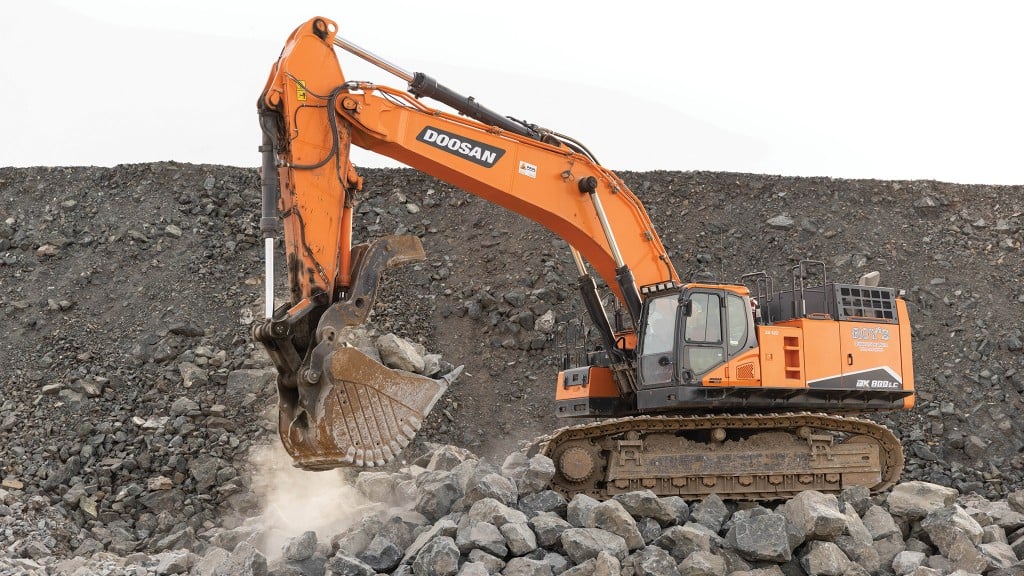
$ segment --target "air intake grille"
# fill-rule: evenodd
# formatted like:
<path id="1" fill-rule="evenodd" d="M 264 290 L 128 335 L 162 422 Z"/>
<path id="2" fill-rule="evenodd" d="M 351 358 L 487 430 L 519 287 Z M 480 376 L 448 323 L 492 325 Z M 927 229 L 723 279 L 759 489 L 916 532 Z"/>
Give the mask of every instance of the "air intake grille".
<path id="1" fill-rule="evenodd" d="M 738 366 L 736 372 L 737 379 L 744 380 L 751 380 L 755 378 L 754 365 L 753 363 L 746 363 Z"/>
<path id="2" fill-rule="evenodd" d="M 839 319 L 886 321 L 892 322 L 896 320 L 895 301 L 895 294 L 892 289 L 851 285 L 836 285 L 836 289 L 838 304 L 838 315 Z"/>

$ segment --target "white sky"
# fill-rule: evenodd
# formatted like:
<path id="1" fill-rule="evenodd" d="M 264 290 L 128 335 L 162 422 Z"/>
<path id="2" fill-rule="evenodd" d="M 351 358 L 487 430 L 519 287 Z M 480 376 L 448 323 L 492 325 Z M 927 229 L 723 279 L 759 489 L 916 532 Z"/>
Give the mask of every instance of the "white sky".
<path id="1" fill-rule="evenodd" d="M 1014 2 L 877 1 L 636 1 L 518 0 L 514 2 L 340 1 L 38 0 L 6 4 L 0 28 L 6 87 L 0 94 L 3 117 L 0 166 L 101 165 L 169 160 L 256 167 L 260 139 L 255 104 L 271 67 L 291 30 L 315 15 L 337 20 L 341 36 L 410 71 L 421 72 L 503 114 L 533 122 L 578 139 L 612 170 L 712 170 L 805 176 L 895 179 L 932 179 L 964 183 L 1024 184 L 1024 6 Z M 346 78 L 405 88 L 404 82 L 345 53 L 339 53 Z M 353 155 L 357 166 L 399 166 L 383 157 L 360 150 Z"/>

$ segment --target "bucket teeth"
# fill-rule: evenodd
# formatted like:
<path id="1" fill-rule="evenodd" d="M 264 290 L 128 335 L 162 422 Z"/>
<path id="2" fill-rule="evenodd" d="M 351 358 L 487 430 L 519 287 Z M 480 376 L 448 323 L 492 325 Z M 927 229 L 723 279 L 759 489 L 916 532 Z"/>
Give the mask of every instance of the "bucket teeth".
<path id="1" fill-rule="evenodd" d="M 323 470 L 341 466 L 356 466 L 365 467 L 382 466 L 394 460 L 411 441 L 422 425 L 423 420 L 446 389 L 449 382 L 443 379 L 436 380 L 407 372 L 389 369 L 355 348 L 339 346 L 326 357 L 316 405 L 308 408 L 308 429 L 301 434 L 281 433 L 282 441 L 298 467 Z M 280 421 L 292 418 L 282 401 Z"/>

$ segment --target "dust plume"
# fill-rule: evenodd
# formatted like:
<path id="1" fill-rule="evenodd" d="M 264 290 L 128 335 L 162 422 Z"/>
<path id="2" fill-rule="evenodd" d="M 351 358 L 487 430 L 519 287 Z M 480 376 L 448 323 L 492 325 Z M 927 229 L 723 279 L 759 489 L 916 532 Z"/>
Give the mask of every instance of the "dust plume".
<path id="1" fill-rule="evenodd" d="M 307 531 L 316 531 L 318 542 L 324 543 L 359 520 L 372 504 L 359 493 L 341 470 L 314 472 L 301 470 L 293 466 L 291 459 L 279 442 L 272 442 L 268 445 L 256 446 L 251 450 L 252 487 L 261 504 L 263 524 L 266 529 L 259 547 L 270 560 L 279 557 L 288 540 Z"/>

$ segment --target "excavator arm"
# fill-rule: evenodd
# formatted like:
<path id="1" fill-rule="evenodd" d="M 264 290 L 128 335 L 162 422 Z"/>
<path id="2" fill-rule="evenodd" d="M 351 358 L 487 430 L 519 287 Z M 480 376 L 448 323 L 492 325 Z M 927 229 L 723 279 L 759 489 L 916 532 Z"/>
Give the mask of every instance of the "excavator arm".
<path id="1" fill-rule="evenodd" d="M 280 435 L 298 465 L 307 468 L 382 464 L 393 459 L 411 438 L 445 388 L 446 382 L 388 369 L 346 343 L 345 330 L 364 322 L 372 308 L 380 275 L 386 268 L 425 258 L 418 237 L 390 235 L 371 244 L 354 244 L 351 219 L 362 183 L 349 158 L 351 144 L 389 157 L 524 216 L 548 228 L 572 246 L 586 305 L 608 347 L 627 361 L 637 338 L 612 332 L 587 267 L 592 267 L 619 299 L 637 325 L 641 313 L 641 286 L 678 282 L 678 276 L 641 202 L 615 174 L 599 165 L 582 145 L 557 133 L 499 115 L 420 73 L 411 74 L 339 38 L 335 22 L 315 17 L 294 30 L 272 70 L 258 102 L 263 139 L 264 212 L 261 223 L 267 247 L 267 319 L 254 328 L 254 336 L 266 346 L 279 371 Z M 334 49 L 338 45 L 409 81 L 408 91 L 345 79 Z M 274 242 L 283 229 L 290 302 L 275 310 L 272 294 Z M 420 98 L 431 97 L 453 108 L 458 115 L 429 107 Z"/>

